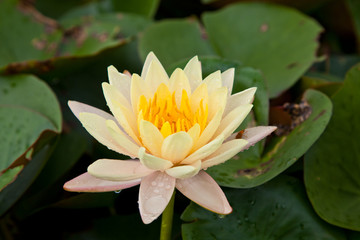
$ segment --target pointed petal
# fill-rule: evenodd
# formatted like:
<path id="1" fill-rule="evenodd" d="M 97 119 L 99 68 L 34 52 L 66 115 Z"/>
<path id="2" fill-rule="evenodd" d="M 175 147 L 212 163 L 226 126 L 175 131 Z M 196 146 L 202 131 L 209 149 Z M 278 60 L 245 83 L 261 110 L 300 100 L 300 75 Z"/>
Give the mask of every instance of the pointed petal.
<path id="1" fill-rule="evenodd" d="M 159 85 L 163 83 L 164 84 L 167 86 L 169 86 L 169 78 L 166 72 L 160 62 L 158 61 L 153 60 L 150 64 L 148 71 L 145 78 L 144 78 L 146 83 L 148 84 L 151 90 L 151 92 L 153 95 L 156 91 Z"/>
<path id="2" fill-rule="evenodd" d="M 144 166 L 137 160 L 120 160 L 104 159 L 100 159 L 91 164 L 87 169 L 88 173 L 97 178 L 113 181 L 122 181 L 131 180 L 143 177 L 153 172 L 153 170 L 149 169 Z"/>
<path id="3" fill-rule="evenodd" d="M 158 128 L 154 126 L 151 122 L 143 120 L 141 120 L 140 125 L 140 136 L 142 140 L 143 145 L 151 152 L 151 154 L 158 156 L 161 156 L 161 149 L 164 139 L 163 135 L 161 133 Z"/>
<path id="4" fill-rule="evenodd" d="M 137 158 L 138 157 L 138 153 L 140 146 L 134 142 L 133 141 L 129 136 L 122 131 L 121 130 L 115 122 L 111 120 L 106 120 L 106 124 L 108 128 L 110 134 L 115 141 L 121 146 L 125 149 L 128 150 L 126 151 L 132 155 L 128 155 L 133 158 Z"/>
<path id="5" fill-rule="evenodd" d="M 187 133 L 190 135 L 193 140 L 193 144 L 194 143 L 199 139 L 200 133 L 200 125 L 197 123 L 195 124 L 189 129 Z"/>
<path id="6" fill-rule="evenodd" d="M 93 113 L 83 112 L 79 114 L 79 119 L 83 125 L 84 128 L 98 141 L 102 144 L 106 146 L 110 149 L 122 154 L 131 156 L 133 154 L 130 152 L 114 140 L 108 130 L 106 123 L 106 119 L 100 116 Z"/>
<path id="7" fill-rule="evenodd" d="M 208 93 L 207 86 L 204 82 L 203 84 L 200 84 L 193 92 L 190 97 L 190 106 L 194 114 L 199 107 L 202 99 L 204 106 L 207 104 L 208 104 Z"/>
<path id="8" fill-rule="evenodd" d="M 191 152 L 195 151 L 206 144 L 207 143 L 208 143 L 213 136 L 217 129 L 220 124 L 223 111 L 220 109 L 207 125 L 196 142 L 195 142 Z"/>
<path id="9" fill-rule="evenodd" d="M 188 133 L 184 132 L 177 132 L 165 138 L 161 149 L 161 156 L 165 159 L 167 159 L 175 164 L 181 161 L 187 156 L 191 149 L 193 144 L 193 141 L 191 137 Z"/>
<path id="10" fill-rule="evenodd" d="M 191 90 L 188 78 L 187 77 L 183 70 L 179 68 L 177 68 L 172 74 L 169 81 L 170 81 L 170 92 L 174 92 L 175 90 L 175 100 L 177 104 L 178 107 L 180 107 L 183 89 L 184 90 L 186 91 L 188 96 L 192 95 L 191 94 Z"/>
<path id="11" fill-rule="evenodd" d="M 207 144 L 203 146 L 187 157 L 182 161 L 181 160 L 181 164 L 191 164 L 198 160 L 201 160 L 212 154 L 214 152 L 219 148 L 224 140 L 224 137 L 221 135 Z"/>
<path id="12" fill-rule="evenodd" d="M 222 85 L 228 88 L 228 95 L 229 97 L 232 93 L 233 85 L 234 80 L 235 70 L 234 68 L 231 68 L 225 71 L 221 74 L 222 81 Z"/>
<path id="13" fill-rule="evenodd" d="M 209 109 L 208 118 L 211 119 L 212 119 L 217 112 L 221 109 L 222 110 L 221 115 L 222 115 L 224 110 L 226 106 L 227 100 L 227 91 L 228 91 L 226 87 L 220 87 L 212 92 L 209 97 L 209 105 L 208 103 Z"/>
<path id="14" fill-rule="evenodd" d="M 223 214 L 228 214 L 232 212 L 232 209 L 227 200 L 225 195 L 217 183 L 204 171 L 200 171 L 198 174 L 191 178 L 181 179 L 176 179 L 176 188 L 184 195 L 194 202 L 207 209 L 216 213 Z"/>
<path id="15" fill-rule="evenodd" d="M 131 108 L 131 106 L 129 102 L 112 86 L 106 83 L 102 83 L 105 98 L 108 106 L 118 122 L 124 130 L 137 144 L 141 145 L 138 136 L 139 136 L 137 127 L 136 120 L 134 113 Z"/>
<path id="16" fill-rule="evenodd" d="M 156 172 L 142 179 L 139 192 L 139 208 L 142 220 L 146 224 L 150 223 L 158 217 L 163 212 L 170 200 L 172 196 L 174 190 L 175 184 L 175 178 L 169 176 L 165 173 L 160 172 Z"/>
<path id="17" fill-rule="evenodd" d="M 203 83 L 207 84 L 207 88 L 209 93 L 211 93 L 217 89 L 221 87 L 222 87 L 221 72 L 220 70 L 217 71 L 212 73 L 206 77 L 203 81 Z"/>
<path id="18" fill-rule="evenodd" d="M 188 62 L 184 69 L 184 71 L 187 76 L 188 77 L 191 88 L 192 92 L 193 91 L 201 84 L 202 80 L 202 73 L 201 64 L 197 56 L 195 56 Z"/>
<path id="19" fill-rule="evenodd" d="M 154 170 L 158 170 L 163 171 L 173 166 L 173 164 L 172 162 L 162 158 L 154 156 L 154 155 L 146 153 L 145 147 L 144 149 L 143 147 L 139 149 L 139 151 L 138 155 L 140 160 L 143 165 L 150 169 Z"/>
<path id="20" fill-rule="evenodd" d="M 242 122 L 249 113 L 251 110 L 253 105 L 251 104 L 244 104 L 246 105 L 241 105 L 233 110 L 224 117 L 221 122 L 216 132 L 215 131 L 214 137 L 217 137 L 218 135 L 223 134 L 225 138 L 229 137 L 233 132 Z"/>
<path id="21" fill-rule="evenodd" d="M 98 115 L 103 118 L 106 119 L 110 119 L 116 121 L 114 116 L 104 111 L 86 104 L 80 102 L 74 101 L 68 101 L 68 105 L 76 117 L 80 120 L 79 118 L 79 114 L 83 112 L 92 113 Z"/>
<path id="22" fill-rule="evenodd" d="M 278 128 L 274 126 L 256 126 L 258 127 L 249 128 L 245 129 L 244 133 L 243 133 L 241 138 L 247 140 L 248 142 L 248 143 L 244 148 L 244 150 L 247 149 L 252 146 L 256 143 L 272 133 L 274 131 Z"/>
<path id="23" fill-rule="evenodd" d="M 254 88 L 249 88 L 243 91 L 242 91 L 230 96 L 227 101 L 227 104 L 224 113 L 225 116 L 237 107 L 241 105 L 247 104 L 251 104 L 253 102 L 255 93 L 257 89 L 256 87 L 252 87 Z"/>
<path id="24" fill-rule="evenodd" d="M 131 77 L 125 74 L 119 73 L 115 67 L 111 65 L 111 66 L 108 67 L 108 74 L 109 82 L 112 86 L 116 87 L 118 91 L 120 91 L 123 96 L 130 102 L 130 93 Z"/>
<path id="25" fill-rule="evenodd" d="M 133 110 L 137 117 L 138 111 L 139 113 L 138 108 L 139 100 L 141 95 L 144 95 L 147 100 L 151 98 L 153 96 L 150 91 L 150 87 L 148 85 L 139 75 L 135 74 L 133 74 L 131 80 L 131 85 L 130 89 L 131 93 L 130 92 L 131 99 L 131 103 Z"/>
<path id="26" fill-rule="evenodd" d="M 172 168 L 167 169 L 165 172 L 169 175 L 175 178 L 187 178 L 195 176 L 199 171 L 201 166 L 201 160 L 199 160 L 190 165 L 177 166 Z"/>
<path id="27" fill-rule="evenodd" d="M 101 179 L 94 177 L 88 173 L 86 172 L 71 180 L 65 183 L 63 187 L 66 191 L 75 192 L 102 192 L 115 191 L 125 189 L 140 184 L 141 180 L 142 179 L 135 179 L 127 181 L 110 181 Z"/>
<path id="28" fill-rule="evenodd" d="M 241 151 L 248 143 L 249 142 L 243 139 L 235 139 L 222 144 L 220 148 L 218 149 L 212 154 L 205 159 L 202 163 L 202 164 L 201 168 L 204 169 L 224 162 L 231 158 Z"/>
<path id="29" fill-rule="evenodd" d="M 150 65 L 152 61 L 156 61 L 160 63 L 160 62 L 154 53 L 151 50 L 147 56 L 145 61 L 143 67 L 141 74 L 141 78 L 144 79 L 145 79 L 146 76 L 149 69 Z"/>

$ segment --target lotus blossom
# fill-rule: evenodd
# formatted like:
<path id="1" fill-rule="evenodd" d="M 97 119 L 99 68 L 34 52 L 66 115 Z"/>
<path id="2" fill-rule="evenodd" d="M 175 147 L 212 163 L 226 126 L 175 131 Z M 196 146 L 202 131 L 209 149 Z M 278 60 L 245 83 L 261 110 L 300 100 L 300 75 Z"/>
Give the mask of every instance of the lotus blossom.
<path id="1" fill-rule="evenodd" d="M 248 148 L 274 131 L 276 127 L 262 126 L 245 129 L 239 133 L 233 133 L 251 110 L 256 88 L 250 88 L 241 92 L 231 95 L 234 77 L 234 68 L 230 69 L 222 73 L 217 71 L 202 79 L 201 64 L 197 57 L 192 58 L 183 69 L 176 69 L 169 78 L 162 65 L 152 51 L 147 57 L 140 76 L 120 73 L 112 66 L 108 67 L 109 83 L 102 83 L 104 95 L 112 115 L 91 106 L 75 101 L 69 101 L 70 108 L 86 129 L 95 139 L 112 150 L 132 158 L 128 160 L 100 159 L 89 166 L 87 172 L 65 183 L 64 190 L 80 192 L 99 192 L 120 190 L 140 184 L 139 197 L 139 208 L 141 217 L 144 223 L 150 223 L 162 213 L 170 200 L 175 188 L 191 200 L 207 209 L 220 214 L 230 214 L 232 209 L 219 185 L 203 170 L 224 162 L 240 152 Z"/>

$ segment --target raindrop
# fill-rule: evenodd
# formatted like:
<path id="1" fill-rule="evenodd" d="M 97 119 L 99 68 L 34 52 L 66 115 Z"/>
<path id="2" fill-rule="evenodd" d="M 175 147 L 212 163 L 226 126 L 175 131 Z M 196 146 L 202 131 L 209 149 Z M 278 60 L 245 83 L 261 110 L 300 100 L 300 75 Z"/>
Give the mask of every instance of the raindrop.
<path id="1" fill-rule="evenodd" d="M 163 187 L 164 185 L 163 181 L 162 183 L 161 181 L 158 185 L 159 187 Z"/>
<path id="2" fill-rule="evenodd" d="M 163 210 L 163 206 L 165 206 L 167 202 L 165 198 L 163 196 L 159 195 L 149 198 L 145 203 L 145 205 L 144 207 L 147 213 L 153 214 L 157 214 Z"/>
<path id="3" fill-rule="evenodd" d="M 156 186 L 158 184 L 154 181 L 152 181 L 151 185 L 154 186 Z"/>
<path id="4" fill-rule="evenodd" d="M 242 221 L 240 220 L 237 221 L 237 222 L 240 227 L 242 225 Z"/>
<path id="5" fill-rule="evenodd" d="M 159 193 L 159 190 L 158 189 L 154 189 L 154 193 Z"/>
<path id="6" fill-rule="evenodd" d="M 247 223 L 249 220 L 249 219 L 247 215 L 245 215 L 244 219 Z"/>
<path id="7" fill-rule="evenodd" d="M 122 191 L 121 190 L 118 190 L 114 191 L 116 194 L 118 194 Z"/>
<path id="8" fill-rule="evenodd" d="M 218 214 L 218 217 L 221 219 L 225 218 L 225 215 L 221 214 Z"/>
<path id="9" fill-rule="evenodd" d="M 251 200 L 250 203 L 252 206 L 255 205 L 256 201 L 255 200 Z"/>

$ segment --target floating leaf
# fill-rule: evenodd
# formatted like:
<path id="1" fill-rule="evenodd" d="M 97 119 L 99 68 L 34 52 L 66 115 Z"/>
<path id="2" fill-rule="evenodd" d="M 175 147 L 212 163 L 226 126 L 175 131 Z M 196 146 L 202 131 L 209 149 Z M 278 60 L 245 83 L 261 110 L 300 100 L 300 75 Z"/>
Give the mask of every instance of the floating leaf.
<path id="1" fill-rule="evenodd" d="M 341 227 L 360 231 L 360 208 L 359 204 L 360 198 L 360 177 L 359 173 L 360 165 L 360 153 L 358 145 L 360 140 L 360 115 L 359 111 L 360 107 L 360 98 L 359 94 L 360 88 L 360 63 L 349 71 L 347 75 L 343 86 L 338 92 L 333 95 L 332 100 L 334 105 L 333 116 L 326 130 L 320 139 L 310 150 L 305 156 L 305 183 L 309 197 L 317 213 L 328 222 Z"/>
<path id="2" fill-rule="evenodd" d="M 226 189 L 225 193 L 233 210 L 232 214 L 225 216 L 220 216 L 205 209 L 193 203 L 183 212 L 182 219 L 186 222 L 182 226 L 182 231 L 183 239 L 187 240 L 208 239 L 241 239 L 252 240 L 275 239 L 292 240 L 296 239 L 319 240 L 345 240 L 346 238 L 342 232 L 338 231 L 324 222 L 314 213 L 308 200 L 302 184 L 296 179 L 284 176 L 275 179 L 267 183 L 262 186 L 251 189 L 244 190 Z"/>
<path id="3" fill-rule="evenodd" d="M 273 178 L 285 170 L 289 167 L 310 148 L 313 143 L 317 140 L 324 130 L 331 116 L 332 106 L 330 99 L 325 95 L 317 91 L 309 89 L 305 93 L 303 99 L 311 108 L 311 114 L 306 120 L 296 127 L 287 135 L 273 138 L 265 154 L 261 158 L 261 152 L 257 152 L 257 155 L 253 155 L 249 156 L 247 152 L 251 149 L 239 154 L 223 164 L 212 167 L 207 170 L 217 181 L 220 185 L 241 188 L 247 188 L 257 186 Z"/>
<path id="4" fill-rule="evenodd" d="M 196 55 L 214 55 L 213 51 L 207 39 L 201 31 L 198 21 L 186 19 L 188 20 L 163 20 L 152 25 L 144 31 L 143 35 L 140 39 L 139 46 L 139 51 L 142 58 L 144 59 L 150 51 L 153 51 L 161 61 L 161 62 L 166 63 L 165 68 L 183 59 L 192 57 Z"/>
<path id="5" fill-rule="evenodd" d="M 295 83 L 295 82 L 311 65 L 316 59 L 316 51 L 319 45 L 317 39 L 322 29 L 315 21 L 308 17 L 293 9 L 285 7 L 267 4 L 255 3 L 240 3 L 223 9 L 217 12 L 207 13 L 203 14 L 203 20 L 211 42 L 219 55 L 225 58 L 238 60 L 249 66 L 262 70 L 266 79 L 270 97 L 275 97 Z"/>
<path id="6" fill-rule="evenodd" d="M 0 215 L 17 200 L 33 181 L 38 174 L 45 163 L 54 143 L 53 137 L 61 131 L 62 124 L 60 107 L 55 95 L 47 85 L 36 77 L 29 75 L 14 75 L 16 76 L 0 77 L 0 110 L 0 129 L 2 129 L 0 150 L 2 153 L 0 157 L 0 179 L 3 190 L 0 193 Z M 22 182 L 21 186 L 19 182 Z"/>

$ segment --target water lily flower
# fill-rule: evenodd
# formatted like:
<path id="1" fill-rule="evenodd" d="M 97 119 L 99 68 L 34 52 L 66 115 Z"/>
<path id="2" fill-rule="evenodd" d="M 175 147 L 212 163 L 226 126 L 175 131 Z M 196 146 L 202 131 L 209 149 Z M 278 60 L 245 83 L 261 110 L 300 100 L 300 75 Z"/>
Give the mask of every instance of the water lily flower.
<path id="1" fill-rule="evenodd" d="M 175 188 L 194 202 L 214 212 L 221 214 L 231 214 L 232 209 L 219 185 L 204 170 L 215 165 L 222 163 L 248 148 L 274 131 L 276 127 L 262 126 L 245 129 L 241 134 L 233 133 L 251 110 L 256 88 L 250 88 L 241 92 L 231 95 L 235 69 L 230 69 L 222 73 L 217 71 L 202 79 L 201 64 L 197 57 L 192 58 L 183 70 L 178 68 L 169 76 L 152 51 L 147 57 L 140 76 L 136 74 L 129 75 L 120 73 L 112 66 L 108 67 L 109 83 L 102 83 L 104 95 L 112 115 L 91 106 L 75 101 L 69 101 L 70 108 L 86 129 L 94 138 L 112 150 L 133 158 L 128 160 L 101 159 L 96 161 L 88 167 L 87 172 L 65 183 L 64 190 L 80 192 L 99 192 L 120 190 L 140 184 L 139 197 L 139 210 L 144 223 L 150 223 L 162 213 L 170 200 Z"/>

